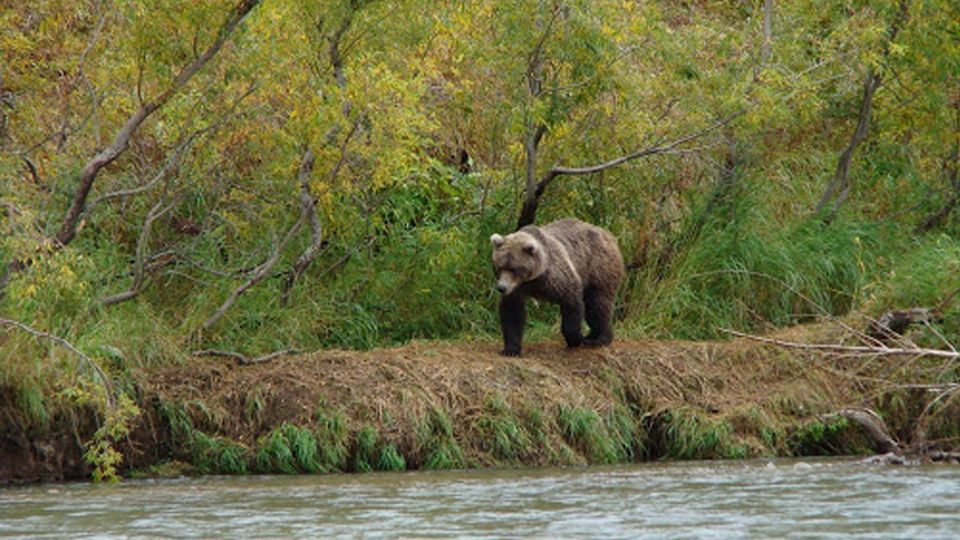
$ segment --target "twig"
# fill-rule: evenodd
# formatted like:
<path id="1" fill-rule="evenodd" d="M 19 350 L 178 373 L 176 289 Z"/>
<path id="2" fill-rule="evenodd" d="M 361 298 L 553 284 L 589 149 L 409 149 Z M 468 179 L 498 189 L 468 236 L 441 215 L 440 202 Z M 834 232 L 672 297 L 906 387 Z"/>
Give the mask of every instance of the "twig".
<path id="1" fill-rule="evenodd" d="M 106 397 L 108 406 L 113 407 L 112 384 L 110 380 L 99 365 L 91 358 L 82 352 L 64 338 L 39 330 L 15 320 L 0 318 L 0 324 L 5 326 L 14 327 L 37 337 L 47 339 L 65 348 L 80 357 L 94 372 L 101 381 L 107 390 Z"/>
<path id="2" fill-rule="evenodd" d="M 960 358 L 960 353 L 953 351 L 948 351 L 915 347 L 909 348 L 892 348 L 884 346 L 849 346 L 830 344 L 807 344 L 787 341 L 748 334 L 724 328 L 718 328 L 723 332 L 735 336 L 763 343 L 775 345 L 786 348 L 827 352 L 848 353 L 882 356 L 926 356 L 953 359 Z"/>
<path id="3" fill-rule="evenodd" d="M 279 357 L 287 355 L 297 354 L 302 352 L 302 350 L 291 348 L 286 350 L 277 351 L 256 357 L 251 358 L 238 352 L 232 351 L 227 351 L 212 349 L 206 349 L 191 352 L 195 356 L 214 356 L 232 358 L 237 360 L 240 365 L 250 365 L 264 363 Z"/>

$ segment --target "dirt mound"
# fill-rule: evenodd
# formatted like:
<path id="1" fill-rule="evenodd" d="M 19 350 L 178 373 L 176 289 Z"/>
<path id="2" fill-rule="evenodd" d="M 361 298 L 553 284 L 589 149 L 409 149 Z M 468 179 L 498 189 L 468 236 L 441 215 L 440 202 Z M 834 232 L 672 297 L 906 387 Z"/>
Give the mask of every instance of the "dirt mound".
<path id="1" fill-rule="evenodd" d="M 887 421 L 903 431 L 926 399 L 907 390 L 891 399 L 890 387 L 896 373 L 916 381 L 931 379 L 920 360 L 906 365 L 874 358 L 823 354 L 778 348 L 745 340 L 723 342 L 619 341 L 606 348 L 569 350 L 556 341 L 528 345 L 522 358 L 501 357 L 495 342 L 416 342 L 400 347 L 367 351 L 331 350 L 276 358 L 264 364 L 242 365 L 228 358 L 197 357 L 183 365 L 133 373 L 142 414 L 130 436 L 119 444 L 125 467 L 142 470 L 161 463 L 184 462 L 203 473 L 354 471 L 483 466 L 604 463 L 666 458 L 724 458 L 772 455 L 838 454 L 865 450 L 870 443 L 832 412 L 851 406 L 887 407 Z M 36 465 L 16 478 L 76 477 L 82 469 L 82 440 L 88 440 L 95 422 L 67 422 L 48 437 L 5 438 L 2 457 L 31 454 Z M 836 343 L 842 338 L 835 326 L 817 325 L 781 330 L 774 337 L 790 341 Z M 70 465 L 69 469 L 37 458 L 53 441 L 68 441 L 47 453 Z"/>
<path id="2" fill-rule="evenodd" d="M 776 424 L 775 418 L 787 413 L 798 423 L 857 400 L 858 390 L 836 366 L 809 362 L 805 357 L 746 342 L 695 342 L 627 341 L 606 348 L 569 350 L 558 343 L 531 344 L 520 359 L 499 356 L 495 343 L 416 342 L 402 347 L 369 351 L 326 351 L 279 358 L 263 365 L 242 365 L 226 359 L 197 358 L 188 365 L 141 375 L 144 396 L 155 403 L 180 404 L 193 429 L 251 448 L 280 425 L 314 426 L 320 416 L 341 415 L 348 434 L 356 434 L 366 426 L 374 428 L 381 439 L 395 443 L 410 467 L 422 466 L 428 459 L 424 431 L 432 416 L 448 417 L 452 439 L 464 452 L 464 464 L 495 464 L 505 462 L 489 441 L 491 419 L 512 419 L 520 430 L 534 431 L 526 421 L 532 416 L 545 418 L 539 439 L 570 447 L 571 452 L 529 451 L 513 460 L 532 465 L 552 461 L 593 462 L 588 444 L 578 440 L 558 415 L 572 410 L 601 420 L 595 428 L 610 433 L 616 411 L 624 411 L 638 429 L 659 429 L 651 421 L 670 411 L 687 411 L 703 418 L 702 425 L 760 413 Z"/>

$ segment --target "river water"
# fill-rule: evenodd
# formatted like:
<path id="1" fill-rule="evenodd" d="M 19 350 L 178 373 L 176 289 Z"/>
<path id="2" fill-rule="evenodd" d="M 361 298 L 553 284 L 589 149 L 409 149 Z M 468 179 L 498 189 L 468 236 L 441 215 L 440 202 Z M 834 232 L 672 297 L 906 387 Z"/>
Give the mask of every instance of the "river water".
<path id="1" fill-rule="evenodd" d="M 353 475 L 213 477 L 127 481 L 113 486 L 79 483 L 0 488 L 0 537 L 62 538 L 67 537 L 158 537 L 181 538 L 239 537 L 564 538 L 960 538 L 960 466 L 874 466 L 855 460 L 765 460 L 714 462 L 652 463 L 626 466 L 558 469 L 388 473 Z"/>

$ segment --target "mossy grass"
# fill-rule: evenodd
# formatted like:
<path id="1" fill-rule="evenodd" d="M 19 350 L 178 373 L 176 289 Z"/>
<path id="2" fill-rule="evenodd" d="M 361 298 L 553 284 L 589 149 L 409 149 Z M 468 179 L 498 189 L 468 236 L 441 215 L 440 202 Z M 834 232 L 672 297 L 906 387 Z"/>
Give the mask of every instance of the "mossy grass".
<path id="1" fill-rule="evenodd" d="M 293 452 L 290 447 L 289 442 L 280 428 L 279 428 L 258 439 L 255 460 L 257 471 L 263 473 L 278 473 L 293 474 L 298 472 L 295 464 Z"/>
<path id="2" fill-rule="evenodd" d="M 845 418 L 837 416 L 831 416 L 823 419 L 816 419 L 799 425 L 788 434 L 788 445 L 792 455 L 798 456 L 839 455 L 866 454 L 871 452 L 869 443 L 858 427 L 854 425 Z"/>
<path id="3" fill-rule="evenodd" d="M 377 457 L 375 469 L 379 471 L 401 471 L 405 470 L 407 466 L 406 461 L 399 451 L 397 447 L 394 443 L 388 443 L 381 446 Z"/>

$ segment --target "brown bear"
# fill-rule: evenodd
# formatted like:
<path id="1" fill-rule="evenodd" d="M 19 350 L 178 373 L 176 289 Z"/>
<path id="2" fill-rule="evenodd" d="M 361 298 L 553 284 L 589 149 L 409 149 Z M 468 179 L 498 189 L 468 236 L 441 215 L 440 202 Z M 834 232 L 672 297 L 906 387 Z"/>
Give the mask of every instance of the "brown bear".
<path id="1" fill-rule="evenodd" d="M 521 352 L 525 315 L 524 299 L 528 296 L 559 304 L 561 309 L 561 330 L 568 347 L 576 347 L 582 344 L 597 346 L 609 344 L 613 340 L 612 315 L 616 292 L 625 274 L 623 262 L 616 239 L 610 232 L 596 226 L 573 219 L 562 219 L 542 227 L 526 226 L 508 236 L 492 235 L 494 269 L 498 279 L 497 288 L 500 293 L 499 313 L 504 342 L 503 356 L 518 356 Z M 585 317 L 590 333 L 584 338 L 582 334 L 582 323 Z"/>

